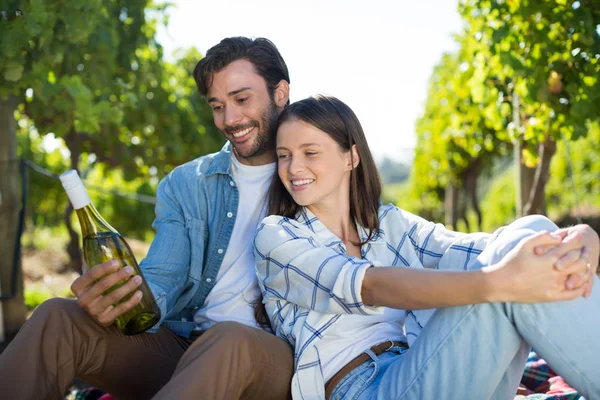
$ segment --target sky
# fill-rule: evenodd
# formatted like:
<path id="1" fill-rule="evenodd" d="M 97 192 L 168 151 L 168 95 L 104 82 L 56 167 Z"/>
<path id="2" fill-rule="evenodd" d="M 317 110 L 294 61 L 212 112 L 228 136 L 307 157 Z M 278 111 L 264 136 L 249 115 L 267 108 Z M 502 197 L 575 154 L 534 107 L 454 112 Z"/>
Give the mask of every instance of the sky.
<path id="1" fill-rule="evenodd" d="M 357 115 L 363 126 L 369 145 L 377 160 L 387 156 L 397 161 L 409 163 L 416 143 L 415 122 L 422 115 L 431 73 L 444 52 L 452 52 L 459 49 L 452 36 L 462 29 L 462 22 L 457 10 L 457 1 L 447 0 L 305 0 L 301 1 L 269 0 L 222 0 L 216 1 L 170 0 L 176 6 L 169 9 L 169 23 L 167 27 L 160 27 L 157 37 L 168 55 L 178 48 L 195 47 L 203 54 L 223 38 L 233 36 L 266 37 L 275 43 L 287 64 L 291 82 L 291 102 L 319 93 L 336 96 L 350 106 Z"/>

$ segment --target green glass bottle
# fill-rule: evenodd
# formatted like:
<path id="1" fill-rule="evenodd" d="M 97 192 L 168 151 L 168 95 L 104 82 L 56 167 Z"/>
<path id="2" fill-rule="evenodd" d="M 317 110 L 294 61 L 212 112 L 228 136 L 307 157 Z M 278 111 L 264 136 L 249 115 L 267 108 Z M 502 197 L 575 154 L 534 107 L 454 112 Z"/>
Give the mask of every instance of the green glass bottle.
<path id="1" fill-rule="evenodd" d="M 119 282 L 102 294 L 106 295 L 119 288 L 135 275 L 143 276 L 131 249 L 120 233 L 105 221 L 91 202 L 88 194 L 76 170 L 71 170 L 59 176 L 64 188 L 77 214 L 81 228 L 83 243 L 83 257 L 89 268 L 113 259 L 121 261 L 121 267 L 130 266 L 134 269 L 134 273 L 128 278 Z M 140 302 L 132 309 L 115 320 L 115 324 L 125 335 L 134 335 L 145 331 L 157 323 L 160 319 L 161 313 L 152 293 L 144 279 L 137 289 L 141 291 L 143 295 Z M 128 300 L 135 291 L 118 301 L 114 306 Z"/>

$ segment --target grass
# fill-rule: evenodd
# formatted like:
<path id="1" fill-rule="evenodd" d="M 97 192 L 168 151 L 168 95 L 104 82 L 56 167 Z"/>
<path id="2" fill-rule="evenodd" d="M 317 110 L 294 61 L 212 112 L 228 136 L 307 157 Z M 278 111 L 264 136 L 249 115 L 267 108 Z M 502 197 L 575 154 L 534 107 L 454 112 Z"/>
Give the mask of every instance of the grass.
<path id="1" fill-rule="evenodd" d="M 35 229 L 28 227 L 22 238 L 22 246 L 26 248 L 33 248 L 41 250 L 56 250 L 65 248 L 69 240 L 68 232 L 64 224 L 56 227 L 35 227 Z"/>
<path id="2" fill-rule="evenodd" d="M 64 296 L 57 296 L 53 294 L 50 290 L 43 288 L 29 287 L 24 288 L 24 296 L 25 304 L 28 310 L 32 311 L 45 301 L 51 298 L 56 297 L 66 297 Z"/>
<path id="3" fill-rule="evenodd" d="M 28 310 L 32 311 L 43 302 L 48 299 L 56 297 L 69 298 L 75 298 L 70 289 L 71 284 L 80 274 L 65 268 L 69 260 L 65 249 L 68 241 L 68 234 L 66 228 L 62 227 L 45 227 L 26 232 L 23 236 L 23 242 L 22 259 L 24 275 L 24 291 L 25 303 Z M 135 239 L 126 239 L 138 261 L 146 256 L 149 244 Z"/>

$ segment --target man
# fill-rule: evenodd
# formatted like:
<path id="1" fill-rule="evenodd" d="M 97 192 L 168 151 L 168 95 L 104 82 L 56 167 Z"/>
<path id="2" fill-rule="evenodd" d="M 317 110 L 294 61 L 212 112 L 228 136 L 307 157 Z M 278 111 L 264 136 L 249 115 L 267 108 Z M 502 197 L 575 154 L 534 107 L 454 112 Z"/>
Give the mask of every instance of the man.
<path id="1" fill-rule="evenodd" d="M 132 274 L 128 268 L 118 269 L 118 263 L 109 262 L 93 267 L 74 282 L 71 288 L 78 300 L 51 299 L 39 307 L 0 358 L 0 399 L 61 398 L 75 376 L 110 393 L 119 399 L 182 399 L 289 398 L 293 363 L 292 349 L 284 341 L 261 329 L 254 318 L 254 304 L 260 296 L 254 271 L 253 246 L 254 231 L 266 212 L 265 199 L 276 161 L 270 137 L 277 117 L 289 101 L 289 78 L 286 64 L 274 45 L 268 39 L 227 38 L 209 50 L 193 71 L 200 92 L 213 109 L 214 122 L 229 142 L 220 152 L 202 157 L 177 168 L 158 185 L 155 226 L 156 236 L 141 267 L 162 312 L 162 318 L 152 332 L 125 337 L 112 324 L 116 318 L 136 305 L 139 300 L 136 296 L 116 307 L 111 304 L 135 290 L 140 283 L 131 278 L 117 297 L 101 294 L 109 287 Z"/>

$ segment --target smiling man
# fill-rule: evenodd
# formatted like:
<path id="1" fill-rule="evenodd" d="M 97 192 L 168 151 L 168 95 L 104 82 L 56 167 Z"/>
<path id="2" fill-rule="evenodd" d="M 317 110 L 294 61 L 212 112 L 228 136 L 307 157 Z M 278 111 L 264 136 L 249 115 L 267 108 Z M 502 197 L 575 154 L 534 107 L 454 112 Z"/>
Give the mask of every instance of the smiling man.
<path id="1" fill-rule="evenodd" d="M 289 90 L 288 82 L 283 80 L 275 87 L 269 88 L 265 80 L 258 73 L 254 63 L 246 59 L 237 59 L 210 77 L 198 76 L 207 73 L 197 70 L 196 78 L 199 83 L 200 91 L 208 97 L 208 103 L 212 107 L 214 123 L 224 134 L 233 146 L 236 157 L 243 164 L 257 166 L 268 164 L 276 160 L 270 140 L 275 122 L 282 108 L 281 102 L 287 101 Z M 203 87 L 205 81 L 211 82 L 211 87 Z M 204 64 L 199 63 L 199 67 Z"/>
<path id="2" fill-rule="evenodd" d="M 255 318 L 254 305 L 261 298 L 256 279 L 252 244 L 256 227 L 266 213 L 266 196 L 276 165 L 271 132 L 279 114 L 289 102 L 289 77 L 286 64 L 275 46 L 268 39 L 226 38 L 209 50 L 193 72 L 199 90 L 213 109 L 214 122 L 228 141 L 220 152 L 202 157 L 176 168 L 158 186 L 155 223 L 156 236 L 141 267 L 162 311 L 162 319 L 152 331 L 134 336 L 123 336 L 111 323 L 138 303 L 135 297 L 113 309 L 114 299 L 102 296 L 104 280 L 122 278 L 115 265 L 107 263 L 93 267 L 74 282 L 71 288 L 79 300 L 51 299 L 40 306 L 0 358 L 0 399 L 60 399 L 76 376 L 107 391 L 119 399 L 239 399 L 289 399 L 293 362 L 292 350 L 286 342 L 264 330 Z M 135 291 L 138 285 L 130 279 L 127 294 Z"/>

